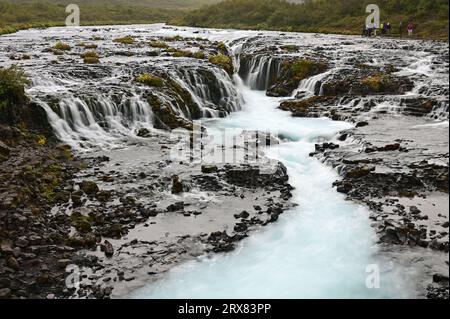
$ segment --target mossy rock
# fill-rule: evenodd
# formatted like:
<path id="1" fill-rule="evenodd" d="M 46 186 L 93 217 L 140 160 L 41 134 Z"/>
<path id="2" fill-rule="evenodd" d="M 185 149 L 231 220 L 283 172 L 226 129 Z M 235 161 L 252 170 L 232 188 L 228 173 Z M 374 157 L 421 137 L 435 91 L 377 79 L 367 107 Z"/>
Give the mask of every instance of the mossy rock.
<path id="1" fill-rule="evenodd" d="M 408 84 L 407 81 L 403 81 L 402 78 L 396 78 L 390 75 L 386 74 L 379 73 L 363 78 L 359 83 L 359 85 L 352 87 L 352 93 L 357 94 L 387 94 L 391 93 L 394 94 L 399 93 L 403 93 L 401 86 L 404 84 Z M 412 89 L 412 85 L 409 85 L 409 88 Z"/>
<path id="2" fill-rule="evenodd" d="M 158 48 L 165 49 L 169 48 L 169 46 L 166 42 L 162 41 L 151 41 L 150 43 L 149 41 L 149 46 L 154 48 Z"/>
<path id="3" fill-rule="evenodd" d="M 145 73 L 138 76 L 134 79 L 134 81 L 151 87 L 163 87 L 164 85 L 164 81 L 162 78 L 149 74 Z"/>
<path id="4" fill-rule="evenodd" d="M 186 39 L 185 38 L 179 35 L 174 35 L 176 36 L 169 37 L 165 37 L 164 36 L 163 41 L 170 42 L 182 41 Z"/>
<path id="5" fill-rule="evenodd" d="M 291 95 L 293 91 L 297 88 L 300 82 L 301 81 L 310 77 L 317 75 L 326 71 L 329 67 L 324 62 L 307 59 L 291 59 L 283 62 L 280 74 L 276 80 L 275 79 L 275 84 L 270 87 L 267 92 L 267 95 L 271 96 L 282 97 Z"/>
<path id="6" fill-rule="evenodd" d="M 4 68 L 0 67 L 0 122 L 8 123 L 14 115 L 9 113 L 17 113 L 17 106 L 27 103 L 28 99 L 25 92 L 25 86 L 29 84 L 29 81 L 26 76 L 23 70 L 16 66 L 12 66 L 8 68 Z M 2 120 L 3 116 L 5 117 L 5 121 Z M 16 109 L 11 109 L 14 107 Z"/>
<path id="7" fill-rule="evenodd" d="M 205 59 L 206 57 L 206 56 L 205 52 L 201 51 L 198 51 L 194 53 L 193 56 L 194 58 L 199 59 Z"/>
<path id="8" fill-rule="evenodd" d="M 156 129 L 166 129 L 173 130 L 179 128 L 183 128 L 189 130 L 193 130 L 193 123 L 181 117 L 173 111 L 171 107 L 167 105 L 164 105 L 158 97 L 154 95 L 150 95 L 148 98 L 148 102 L 152 109 L 153 113 L 156 117 L 154 125 Z"/>
<path id="9" fill-rule="evenodd" d="M 113 42 L 123 44 L 130 45 L 135 43 L 135 42 L 134 38 L 130 36 L 125 36 L 127 37 L 124 37 L 113 39 Z"/>
<path id="10" fill-rule="evenodd" d="M 312 109 L 316 107 L 317 103 L 321 101 L 323 99 L 320 97 L 316 96 L 303 100 L 293 100 L 285 101 L 280 104 L 279 109 L 292 112 L 292 115 L 296 117 L 306 117 L 311 113 Z"/>
<path id="11" fill-rule="evenodd" d="M 78 45 L 79 46 L 84 47 L 86 49 L 97 49 L 98 47 L 98 45 L 94 43 L 85 43 L 83 42 Z"/>
<path id="12" fill-rule="evenodd" d="M 99 192 L 99 188 L 97 184 L 95 182 L 91 181 L 82 181 L 80 184 L 80 189 L 86 194 L 90 196 L 92 196 Z"/>
<path id="13" fill-rule="evenodd" d="M 233 75 L 234 71 L 233 61 L 232 61 L 231 57 L 228 56 L 224 54 L 220 53 L 220 54 L 210 56 L 209 58 L 209 62 L 213 64 L 218 66 L 226 71 L 230 76 Z"/>
<path id="14" fill-rule="evenodd" d="M 80 234 L 86 234 L 91 232 L 92 230 L 92 218 L 89 216 L 85 216 L 78 212 L 74 212 L 70 217 L 72 224 L 75 228 Z"/>
<path id="15" fill-rule="evenodd" d="M 100 62 L 98 53 L 94 51 L 88 51 L 82 54 L 81 53 L 81 58 L 83 58 L 84 63 L 87 64 L 96 64 Z"/>
<path id="16" fill-rule="evenodd" d="M 175 57 L 186 57 L 190 58 L 193 57 L 193 53 L 191 51 L 185 50 L 178 50 L 174 52 L 172 56 Z"/>
<path id="17" fill-rule="evenodd" d="M 229 52 L 227 47 L 225 43 L 224 42 L 220 42 L 217 44 L 218 52 L 224 55 L 229 55 Z"/>
<path id="18" fill-rule="evenodd" d="M 348 171 L 345 175 L 346 177 L 351 178 L 360 178 L 369 175 L 375 169 L 372 167 L 357 167 Z"/>
<path id="19" fill-rule="evenodd" d="M 60 40 L 59 42 L 58 42 L 52 47 L 54 50 L 63 51 L 69 51 L 71 50 L 71 46 L 69 44 L 61 42 Z"/>
<path id="20" fill-rule="evenodd" d="M 296 45 L 283 45 L 285 46 L 281 46 L 281 49 L 288 52 L 297 52 L 299 51 L 299 47 Z"/>

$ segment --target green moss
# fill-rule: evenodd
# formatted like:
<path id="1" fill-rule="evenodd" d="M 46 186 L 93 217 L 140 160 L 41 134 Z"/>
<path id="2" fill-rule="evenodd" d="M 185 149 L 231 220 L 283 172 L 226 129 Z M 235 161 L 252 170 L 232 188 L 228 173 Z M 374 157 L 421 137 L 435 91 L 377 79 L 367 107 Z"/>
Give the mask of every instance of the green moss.
<path id="1" fill-rule="evenodd" d="M 155 87 L 163 87 L 164 85 L 164 81 L 162 78 L 149 74 L 142 74 L 138 76 L 137 76 L 134 81 L 139 83 L 144 84 L 148 86 Z"/>
<path id="2" fill-rule="evenodd" d="M 233 65 L 232 60 L 229 56 L 222 54 L 216 54 L 218 55 L 213 55 L 209 57 L 209 62 L 220 67 L 225 70 L 228 74 L 232 75 L 234 73 L 234 69 Z"/>
<path id="3" fill-rule="evenodd" d="M 71 46 L 69 44 L 61 42 L 60 40 L 59 42 L 58 42 L 52 47 L 54 50 L 63 51 L 69 51 L 71 50 Z"/>
<path id="4" fill-rule="evenodd" d="M 118 43 L 125 44 L 129 45 L 134 44 L 135 41 L 133 37 L 129 36 L 125 36 L 127 37 L 118 38 L 114 39 L 113 42 Z"/>

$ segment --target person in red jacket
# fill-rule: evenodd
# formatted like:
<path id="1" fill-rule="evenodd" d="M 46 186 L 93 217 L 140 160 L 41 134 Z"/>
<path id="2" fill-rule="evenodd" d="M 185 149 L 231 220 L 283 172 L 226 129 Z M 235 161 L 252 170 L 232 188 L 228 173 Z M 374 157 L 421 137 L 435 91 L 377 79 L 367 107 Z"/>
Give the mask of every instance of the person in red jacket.
<path id="1" fill-rule="evenodd" d="M 410 36 L 414 35 L 413 34 L 414 28 L 414 24 L 411 22 L 410 22 L 407 27 L 409 37 Z"/>

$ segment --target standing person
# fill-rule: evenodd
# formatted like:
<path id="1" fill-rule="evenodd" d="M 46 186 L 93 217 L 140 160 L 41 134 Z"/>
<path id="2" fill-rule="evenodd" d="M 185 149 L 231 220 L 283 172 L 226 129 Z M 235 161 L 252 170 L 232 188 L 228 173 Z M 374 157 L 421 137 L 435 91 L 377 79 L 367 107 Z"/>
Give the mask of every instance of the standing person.
<path id="1" fill-rule="evenodd" d="M 382 33 L 384 35 L 386 31 L 385 26 L 386 26 L 384 21 L 383 21 L 380 26 L 381 31 L 381 35 Z"/>
<path id="2" fill-rule="evenodd" d="M 403 21 L 401 21 L 399 25 L 399 32 L 401 38 L 403 35 Z"/>
<path id="3" fill-rule="evenodd" d="M 374 23 L 373 28 L 373 35 L 376 36 L 377 34 L 377 29 L 378 27 L 376 23 Z"/>
<path id="4" fill-rule="evenodd" d="M 414 28 L 414 24 L 411 22 L 410 22 L 407 27 L 408 32 L 408 36 L 412 36 L 413 34 Z"/>
<path id="5" fill-rule="evenodd" d="M 391 26 L 390 22 L 388 21 L 386 24 L 386 30 L 387 34 L 390 34 Z"/>

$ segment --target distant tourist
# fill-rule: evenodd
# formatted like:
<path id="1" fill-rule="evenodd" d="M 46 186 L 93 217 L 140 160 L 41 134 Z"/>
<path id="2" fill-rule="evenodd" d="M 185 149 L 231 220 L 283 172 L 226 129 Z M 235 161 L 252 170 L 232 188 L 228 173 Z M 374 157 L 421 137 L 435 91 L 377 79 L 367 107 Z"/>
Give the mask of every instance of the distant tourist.
<path id="1" fill-rule="evenodd" d="M 411 22 L 410 22 L 407 27 L 408 32 L 408 36 L 412 36 L 413 34 L 414 28 L 414 24 Z"/>
<path id="2" fill-rule="evenodd" d="M 373 28 L 373 35 L 376 36 L 377 35 L 377 31 L 378 27 L 376 23 L 374 23 Z"/>
<path id="3" fill-rule="evenodd" d="M 370 36 L 372 35 L 372 29 L 369 25 L 365 25 L 363 29 L 363 36 L 371 37 Z"/>
<path id="4" fill-rule="evenodd" d="M 386 33 L 386 23 L 383 21 L 380 26 L 382 36 L 383 35 Z"/>
<path id="5" fill-rule="evenodd" d="M 391 29 L 391 25 L 390 22 L 387 22 L 386 25 L 386 33 L 389 34 Z"/>
<path id="6" fill-rule="evenodd" d="M 401 38 L 403 35 L 403 21 L 401 21 L 399 25 L 399 32 Z"/>

